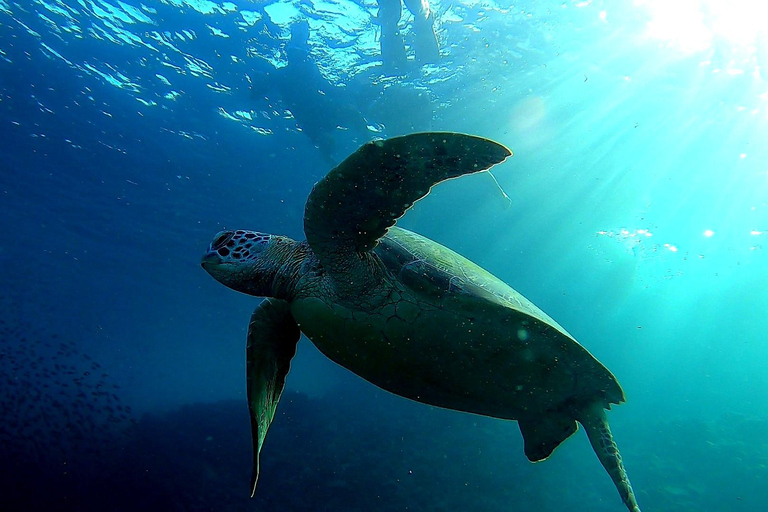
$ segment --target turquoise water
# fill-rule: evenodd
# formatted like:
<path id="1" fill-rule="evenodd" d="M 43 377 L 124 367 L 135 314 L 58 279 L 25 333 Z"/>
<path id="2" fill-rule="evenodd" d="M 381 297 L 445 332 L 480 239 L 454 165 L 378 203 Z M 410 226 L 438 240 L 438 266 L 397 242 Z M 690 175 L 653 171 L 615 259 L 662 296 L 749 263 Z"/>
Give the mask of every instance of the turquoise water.
<path id="1" fill-rule="evenodd" d="M 303 205 L 314 182 L 367 140 L 426 130 L 460 131 L 490 137 L 513 149 L 513 158 L 488 173 L 443 183 L 398 222 L 462 253 L 512 285 L 558 321 L 618 377 L 628 401 L 608 413 L 642 510 L 761 510 L 768 477 L 768 382 L 764 319 L 768 306 L 768 262 L 764 252 L 768 231 L 768 52 L 764 6 L 747 2 L 519 2 L 431 1 L 441 57 L 421 66 L 412 13 L 403 7 L 402 28 L 409 63 L 395 71 L 382 62 L 376 0 L 279 2 L 0 0 L 0 320 L 0 503 L 4 510 L 246 510 L 622 510 L 621 501 L 580 431 L 543 464 L 528 463 L 516 424 L 436 409 L 388 395 L 332 364 L 303 339 L 264 452 L 259 493 L 249 501 L 250 445 L 244 383 L 246 327 L 258 299 L 238 295 L 210 279 L 198 263 L 216 231 L 243 227 L 302 239 Z"/>

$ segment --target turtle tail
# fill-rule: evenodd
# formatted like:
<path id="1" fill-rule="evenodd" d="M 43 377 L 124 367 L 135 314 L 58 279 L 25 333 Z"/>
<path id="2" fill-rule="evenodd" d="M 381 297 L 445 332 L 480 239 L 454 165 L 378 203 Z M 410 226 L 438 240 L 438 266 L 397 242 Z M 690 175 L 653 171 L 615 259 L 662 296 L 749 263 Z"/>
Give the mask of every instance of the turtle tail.
<path id="1" fill-rule="evenodd" d="M 577 420 L 584 426 L 591 444 L 601 463 L 611 477 L 624 503 L 630 512 L 641 512 L 622 461 L 622 457 L 614 440 L 607 420 L 604 407 L 598 402 L 582 410 Z"/>

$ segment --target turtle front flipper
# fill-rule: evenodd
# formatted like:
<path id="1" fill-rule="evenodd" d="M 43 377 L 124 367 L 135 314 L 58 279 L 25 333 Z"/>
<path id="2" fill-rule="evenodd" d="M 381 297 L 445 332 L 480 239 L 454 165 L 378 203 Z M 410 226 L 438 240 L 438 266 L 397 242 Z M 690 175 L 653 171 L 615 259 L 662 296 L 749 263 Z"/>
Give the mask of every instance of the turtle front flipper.
<path id="1" fill-rule="evenodd" d="M 595 403 L 581 411 L 577 420 L 584 426 L 591 444 L 600 461 L 612 479 L 624 503 L 630 512 L 641 512 L 623 464 L 621 455 L 613 438 L 602 404 Z"/>
<path id="2" fill-rule="evenodd" d="M 361 281 L 358 277 L 371 274 L 365 259 L 358 256 L 375 248 L 379 240 L 414 203 L 428 194 L 432 186 L 445 180 L 486 170 L 512 156 L 510 150 L 498 143 L 484 138 L 456 133 L 431 132 L 415 134 L 367 143 L 346 159 L 315 185 L 308 199 L 305 211 L 304 228 L 309 245 L 327 271 L 335 278 L 348 277 L 352 266 L 361 264 L 360 272 L 354 272 L 358 279 L 349 291 L 366 289 L 369 284 Z"/>
<path id="3" fill-rule="evenodd" d="M 253 470 L 251 482 L 251 498 L 255 493 L 259 472 L 259 455 L 265 438 L 272 421 L 285 384 L 285 380 L 301 334 L 298 326 L 291 314 L 288 302 L 275 299 L 265 299 L 253 313 L 249 325 L 247 343 L 247 393 L 251 424 L 253 451 Z"/>

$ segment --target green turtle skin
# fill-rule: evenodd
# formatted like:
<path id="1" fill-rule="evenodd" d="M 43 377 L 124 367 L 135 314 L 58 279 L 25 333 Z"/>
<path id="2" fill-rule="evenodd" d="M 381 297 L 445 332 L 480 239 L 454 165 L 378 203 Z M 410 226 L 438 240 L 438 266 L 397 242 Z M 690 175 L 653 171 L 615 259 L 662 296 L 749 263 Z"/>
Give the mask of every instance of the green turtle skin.
<path id="1" fill-rule="evenodd" d="M 624 401 L 624 393 L 614 376 L 560 325 L 507 284 L 455 252 L 427 238 L 394 225 L 407 209 L 439 182 L 490 168 L 512 155 L 505 147 L 488 139 L 453 133 L 423 133 L 374 142 L 361 147 L 315 186 L 307 202 L 304 225 L 307 242 L 245 230 L 219 232 L 203 259 L 203 267 L 216 279 L 237 291 L 268 298 L 252 314 L 247 344 L 247 384 L 254 448 L 253 495 L 259 475 L 259 454 L 274 415 L 301 332 L 331 360 L 385 390 L 416 401 L 453 410 L 518 421 L 525 443 L 525 455 L 532 461 L 544 460 L 582 424 L 592 445 L 630 512 L 640 512 L 605 415 L 605 410 Z"/>

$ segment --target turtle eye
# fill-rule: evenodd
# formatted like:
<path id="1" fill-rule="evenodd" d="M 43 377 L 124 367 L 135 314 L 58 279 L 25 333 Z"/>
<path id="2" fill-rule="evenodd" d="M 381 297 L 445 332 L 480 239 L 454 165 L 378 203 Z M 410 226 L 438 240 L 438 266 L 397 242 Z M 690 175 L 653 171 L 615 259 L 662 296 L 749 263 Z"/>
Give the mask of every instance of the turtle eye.
<path id="1" fill-rule="evenodd" d="M 233 238 L 235 232 L 229 231 L 223 231 L 216 235 L 214 240 L 211 245 L 212 250 L 216 251 L 224 246 L 228 242 Z"/>

